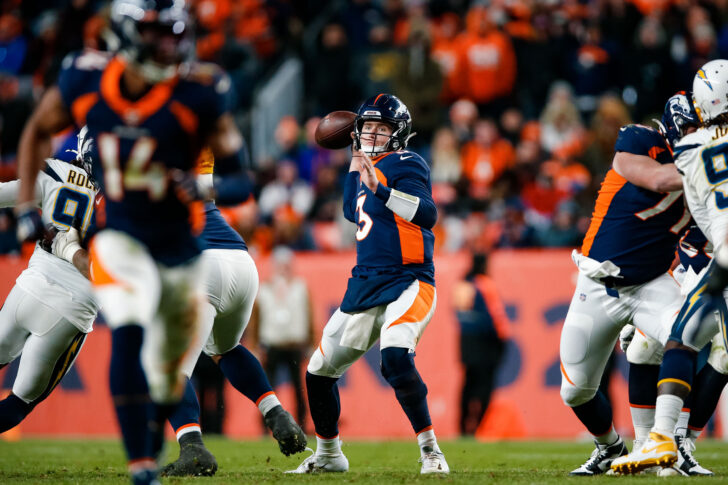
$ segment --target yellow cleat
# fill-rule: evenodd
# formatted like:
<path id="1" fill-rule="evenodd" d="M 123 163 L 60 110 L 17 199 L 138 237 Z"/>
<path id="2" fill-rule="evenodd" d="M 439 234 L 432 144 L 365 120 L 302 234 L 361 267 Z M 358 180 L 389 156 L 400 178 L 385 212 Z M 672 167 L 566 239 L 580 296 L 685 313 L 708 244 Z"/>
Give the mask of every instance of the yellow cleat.
<path id="1" fill-rule="evenodd" d="M 677 460 L 677 446 L 673 436 L 666 436 L 655 432 L 651 432 L 649 437 L 639 449 L 634 450 L 629 455 L 623 456 L 614 460 L 611 465 L 611 469 L 620 474 L 635 474 L 641 471 L 654 466 L 667 467 L 671 467 Z"/>

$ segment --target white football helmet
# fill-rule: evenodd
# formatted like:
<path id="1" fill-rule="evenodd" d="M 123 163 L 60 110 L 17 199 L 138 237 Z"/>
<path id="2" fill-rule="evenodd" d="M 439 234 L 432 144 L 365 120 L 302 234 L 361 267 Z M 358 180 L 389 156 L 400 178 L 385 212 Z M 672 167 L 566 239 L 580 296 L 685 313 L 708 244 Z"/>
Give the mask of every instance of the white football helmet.
<path id="1" fill-rule="evenodd" d="M 728 111 L 728 60 L 722 59 L 717 59 L 709 62 L 702 66 L 695 75 L 693 83 L 693 98 L 695 107 L 698 115 L 702 123 L 706 123 L 721 114 Z"/>

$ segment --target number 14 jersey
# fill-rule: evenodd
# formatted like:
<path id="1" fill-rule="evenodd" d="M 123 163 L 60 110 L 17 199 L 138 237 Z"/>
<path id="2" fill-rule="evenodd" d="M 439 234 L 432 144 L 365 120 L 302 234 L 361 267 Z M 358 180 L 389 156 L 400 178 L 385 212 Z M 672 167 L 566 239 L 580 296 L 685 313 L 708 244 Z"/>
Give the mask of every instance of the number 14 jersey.
<path id="1" fill-rule="evenodd" d="M 230 79 L 214 65 L 194 63 L 183 65 L 175 77 L 154 85 L 138 99 L 133 101 L 123 94 L 122 78 L 126 65 L 122 57 L 111 57 L 107 54 L 94 51 L 85 51 L 79 55 L 68 56 L 64 61 L 58 83 L 62 98 L 77 127 L 88 125 L 90 135 L 96 142 L 93 149 L 94 175 L 101 185 L 105 198 L 105 227 L 127 233 L 146 245 L 154 259 L 169 266 L 182 263 L 201 252 L 197 240 L 196 225 L 204 220 L 202 204 L 185 205 L 177 197 L 169 182 L 169 169 L 192 170 L 207 136 L 220 117 L 230 109 Z"/>

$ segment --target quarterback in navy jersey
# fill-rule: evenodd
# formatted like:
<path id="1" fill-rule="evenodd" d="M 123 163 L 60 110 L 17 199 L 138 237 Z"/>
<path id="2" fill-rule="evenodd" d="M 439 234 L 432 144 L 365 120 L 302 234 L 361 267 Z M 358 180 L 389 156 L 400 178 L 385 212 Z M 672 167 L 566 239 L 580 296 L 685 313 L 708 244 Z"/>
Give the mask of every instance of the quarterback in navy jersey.
<path id="1" fill-rule="evenodd" d="M 317 437 L 317 450 L 292 473 L 343 472 L 348 470 L 348 460 L 341 451 L 338 428 L 340 407 L 336 382 L 351 365 L 380 339 L 382 374 L 394 389 L 396 397 L 416 433 L 421 455 L 421 473 L 449 473 L 449 468 L 435 438 L 426 400 L 427 388 L 414 366 L 414 349 L 434 312 L 436 302 L 433 257 L 434 236 L 432 230 L 438 216 L 432 199 L 429 167 L 419 155 L 406 149 L 411 133 L 412 121 L 407 107 L 394 95 L 380 94 L 366 100 L 359 108 L 355 122 L 353 155 L 344 190 L 344 216 L 356 225 L 357 260 L 342 303 L 326 325 L 321 342 L 311 359 L 307 369 L 306 378 L 309 405 Z"/>
<path id="2" fill-rule="evenodd" d="M 615 458 L 627 454 L 627 449 L 612 425 L 612 412 L 608 400 L 598 389 L 606 362 L 612 352 L 621 329 L 630 322 L 662 348 L 668 338 L 672 323 L 681 303 L 680 287 L 669 273 L 680 234 L 692 219 L 683 202 L 681 178 L 673 162 L 668 141 L 659 131 L 642 125 L 629 125 L 621 128 L 616 143 L 613 163 L 600 188 L 591 222 L 580 251 L 574 251 L 572 257 L 579 270 L 575 292 L 562 329 L 560 355 L 562 375 L 561 396 L 595 439 L 596 449 L 585 463 L 572 471 L 571 475 L 591 475 L 604 473 Z M 654 419 L 655 392 L 640 392 L 646 389 L 654 391 L 655 369 L 660 362 L 649 362 L 653 354 L 645 356 L 638 352 L 632 358 L 629 350 L 630 372 L 641 385 L 629 387 L 636 441 L 644 441 L 649 433 L 650 419 Z M 675 97 L 685 104 L 685 94 Z M 639 370 L 649 375 L 637 376 Z"/>
<path id="3" fill-rule="evenodd" d="M 92 284 L 112 333 L 110 385 L 129 462 L 129 469 L 134 483 L 155 483 L 158 455 L 163 439 L 163 424 L 186 389 L 183 370 L 189 349 L 202 315 L 204 271 L 197 237 L 203 222 L 203 195 L 195 180 L 194 165 L 203 146 L 211 147 L 220 177 L 214 184 L 215 198 L 224 201 L 244 200 L 249 195 L 241 179 L 242 139 L 230 112 L 230 80 L 218 67 L 186 61 L 193 44 L 188 34 L 189 23 L 183 0 L 114 0 L 110 6 L 111 24 L 118 50 L 112 54 L 87 51 L 65 58 L 57 84 L 47 90 L 22 134 L 18 159 L 21 182 L 16 210 L 19 221 L 18 230 L 20 239 L 36 238 L 42 230 L 38 214 L 31 205 L 34 183 L 52 135 L 70 125 L 86 125 L 97 146 L 91 155 L 105 201 L 105 214 L 96 214 L 106 225 L 93 237 L 90 246 Z"/>

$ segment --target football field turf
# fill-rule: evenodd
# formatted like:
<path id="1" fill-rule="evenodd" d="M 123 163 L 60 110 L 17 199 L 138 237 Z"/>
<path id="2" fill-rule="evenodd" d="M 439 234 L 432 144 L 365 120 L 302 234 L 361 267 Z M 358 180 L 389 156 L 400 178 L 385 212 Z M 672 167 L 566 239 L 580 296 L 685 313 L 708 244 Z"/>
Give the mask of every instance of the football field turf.
<path id="1" fill-rule="evenodd" d="M 620 477 L 568 477 L 568 472 L 586 459 L 591 451 L 591 444 L 559 441 L 482 443 L 468 440 L 444 441 L 440 444 L 446 454 L 451 470 L 450 476 L 419 476 L 418 447 L 412 442 L 344 442 L 343 449 L 350 461 L 350 472 L 343 474 L 324 474 L 311 476 L 283 475 L 284 470 L 295 468 L 308 453 L 287 458 L 280 454 L 274 440 L 236 441 L 208 437 L 205 442 L 217 457 L 220 469 L 214 478 L 164 478 L 163 483 L 237 484 L 259 483 L 284 484 L 325 482 L 355 483 L 383 485 L 432 482 L 472 484 L 481 483 L 535 484 L 552 483 L 661 483 L 665 481 L 687 480 L 714 483 L 728 483 L 728 443 L 700 440 L 697 455 L 702 464 L 717 473 L 713 478 L 658 478 L 654 476 Z M 45 440 L 25 439 L 18 442 L 0 442 L 0 484 L 102 484 L 127 484 L 120 443 L 110 440 Z M 176 453 L 176 444 L 170 443 L 168 454 Z"/>

